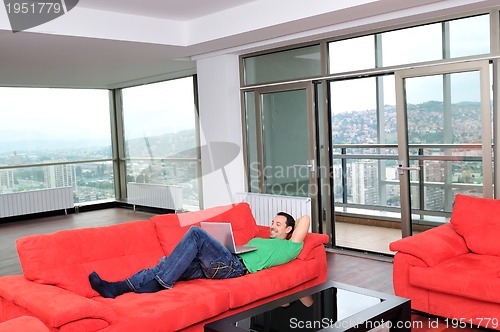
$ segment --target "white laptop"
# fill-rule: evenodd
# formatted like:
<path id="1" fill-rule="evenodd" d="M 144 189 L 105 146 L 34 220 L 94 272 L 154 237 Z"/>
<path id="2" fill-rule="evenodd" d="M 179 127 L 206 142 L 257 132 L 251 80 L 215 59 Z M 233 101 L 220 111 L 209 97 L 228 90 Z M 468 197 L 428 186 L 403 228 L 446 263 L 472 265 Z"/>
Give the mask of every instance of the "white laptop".
<path id="1" fill-rule="evenodd" d="M 257 249 L 257 247 L 247 246 L 236 246 L 234 240 L 231 224 L 226 222 L 201 222 L 200 224 L 201 228 L 211 235 L 225 246 L 230 252 L 235 254 L 239 254 L 255 250 Z"/>

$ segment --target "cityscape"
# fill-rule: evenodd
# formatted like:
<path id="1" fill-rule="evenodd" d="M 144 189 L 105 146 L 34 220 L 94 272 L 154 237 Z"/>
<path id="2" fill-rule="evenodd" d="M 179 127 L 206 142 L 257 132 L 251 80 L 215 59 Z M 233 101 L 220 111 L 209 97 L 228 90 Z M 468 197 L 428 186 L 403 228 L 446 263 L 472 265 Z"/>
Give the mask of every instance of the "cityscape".
<path id="1" fill-rule="evenodd" d="M 111 160 L 111 145 L 90 147 L 88 150 L 75 148 L 70 145 L 57 149 L 57 142 L 45 145 L 46 149 L 20 149 L 21 144 L 16 145 L 17 151 L 0 151 L 0 167 L 5 168 L 0 170 L 0 194 L 61 187 L 73 187 L 75 204 L 115 198 L 113 162 Z M 183 190 L 183 200 L 186 205 L 198 206 L 198 192 L 197 167 L 194 130 L 187 130 L 181 132 L 152 137 L 134 138 L 126 141 L 126 154 L 133 157 L 127 160 L 127 182 L 156 183 L 181 186 Z M 8 169 L 9 165 L 24 165 L 27 167 Z M 29 167 L 38 164 L 50 164 L 46 165 Z"/>
<path id="2" fill-rule="evenodd" d="M 0 145 L 0 194 L 69 186 L 73 187 L 75 203 L 88 202 L 115 198 L 113 162 L 110 143 L 103 143 L 83 148 L 67 142 L 40 142 L 36 145 L 19 142 L 10 145 L 4 140 Z M 126 139 L 126 154 L 127 182 L 155 183 L 182 186 L 184 205 L 199 206 L 199 178 L 195 129 L 155 136 Z M 438 156 L 480 156 L 480 149 L 460 148 L 460 144 L 481 143 L 480 104 L 471 102 L 452 104 L 446 126 L 442 102 L 430 102 L 408 106 L 408 138 L 410 144 L 457 144 L 457 148 L 452 149 L 430 148 L 409 150 L 411 155 Z M 345 150 L 347 187 L 342 188 L 342 176 L 341 159 L 334 159 L 334 194 L 336 202 L 342 202 L 346 189 L 347 203 L 381 206 L 399 206 L 399 185 L 397 171 L 397 148 L 355 148 Z M 386 106 L 380 118 L 383 123 L 379 127 L 376 110 L 337 113 L 332 116 L 332 144 L 397 144 L 396 106 Z M 426 210 L 443 211 L 448 209 L 446 201 L 445 184 L 469 184 L 468 193 L 475 195 L 481 192 L 482 174 L 480 161 L 459 161 L 451 163 L 429 159 L 421 164 L 425 183 L 424 202 Z M 365 154 L 367 159 L 349 159 L 349 154 Z M 386 155 L 395 157 L 384 159 L 370 158 L 370 155 Z M 418 195 L 418 186 L 413 186 L 412 195 Z M 21 168 L 8 168 L 21 165 Z"/>
<path id="3" fill-rule="evenodd" d="M 482 143 L 480 104 L 475 102 L 452 103 L 447 125 L 445 125 L 443 103 L 432 101 L 416 105 L 408 105 L 407 115 L 408 121 L 408 144 L 452 144 L 457 146 L 452 149 L 440 148 L 409 148 L 410 156 L 422 156 L 420 165 L 417 161 L 412 162 L 411 167 L 421 167 L 422 174 L 419 179 L 419 172 L 411 171 L 411 184 L 412 208 L 433 211 L 450 211 L 454 196 L 459 190 L 444 190 L 452 184 L 469 184 L 459 191 L 474 196 L 480 195 L 482 188 L 482 163 L 477 161 L 440 161 L 438 156 L 477 157 L 481 156 L 481 149 L 461 148 L 459 144 L 478 144 Z M 347 149 L 346 154 L 347 201 L 343 202 L 342 169 L 340 159 L 334 159 L 334 194 L 336 202 L 375 206 L 400 206 L 397 153 L 397 148 L 374 148 L 366 147 Z M 382 131 L 378 127 L 377 114 L 375 110 L 360 112 L 346 112 L 333 115 L 333 144 L 397 144 L 396 107 L 387 105 L 384 109 Z M 349 154 L 360 154 L 367 155 L 367 159 L 349 159 Z M 370 159 L 370 155 L 384 155 L 394 157 L 385 159 Z M 424 192 L 420 193 L 419 180 L 423 180 Z M 339 154 L 339 148 L 334 153 Z"/>

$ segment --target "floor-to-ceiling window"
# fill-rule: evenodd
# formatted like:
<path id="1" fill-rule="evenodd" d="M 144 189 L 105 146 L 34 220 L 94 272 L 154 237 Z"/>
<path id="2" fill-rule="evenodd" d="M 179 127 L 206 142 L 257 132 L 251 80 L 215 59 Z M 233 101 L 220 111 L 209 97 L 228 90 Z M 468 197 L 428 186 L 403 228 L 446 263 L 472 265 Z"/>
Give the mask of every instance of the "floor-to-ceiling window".
<path id="1" fill-rule="evenodd" d="M 492 168 L 491 160 L 486 167 L 483 163 L 481 142 L 482 125 L 479 71 L 468 71 L 457 64 L 451 72 L 424 76 L 418 68 L 442 68 L 447 60 L 466 56 L 471 57 L 490 53 L 490 26 L 489 15 L 481 15 L 380 33 L 329 43 L 329 67 L 332 74 L 354 70 L 353 74 L 331 79 L 329 97 L 332 115 L 332 143 L 335 184 L 334 195 L 337 211 L 337 245 L 364 250 L 387 252 L 388 243 L 400 237 L 399 220 L 402 206 L 400 176 L 405 174 L 400 166 L 407 166 L 410 178 L 408 189 L 410 199 L 407 203 L 414 232 L 445 222 L 451 211 L 454 196 L 459 193 L 483 197 L 483 167 Z M 397 88 L 394 73 L 414 67 L 415 76 L 401 83 L 405 98 L 397 105 L 395 95 Z M 398 150 L 401 145 L 401 136 L 407 137 L 409 158 L 408 165 L 401 165 L 403 159 Z M 357 238 L 367 238 L 371 234 L 389 234 L 386 227 L 394 227 L 389 236 L 380 236 L 380 241 L 357 241 Z M 369 72 L 360 78 L 360 69 Z M 345 225 L 340 221 L 350 221 L 355 225 Z M 351 232 L 356 227 L 359 232 Z"/>
<path id="2" fill-rule="evenodd" d="M 302 71 L 292 67 L 295 81 L 310 82 L 315 86 L 315 107 L 308 112 L 317 112 L 315 128 L 319 136 L 316 143 L 318 176 L 329 173 L 331 182 L 319 179 L 329 189 L 322 188 L 322 200 L 317 202 L 325 223 L 331 222 L 335 246 L 388 253 L 388 243 L 402 236 L 401 224 L 402 206 L 410 210 L 410 225 L 413 231 L 420 231 L 448 221 L 454 197 L 458 193 L 489 197 L 493 191 L 491 148 L 492 127 L 488 124 L 495 118 L 490 111 L 490 101 L 499 96 L 486 94 L 495 77 L 484 70 L 484 63 L 493 72 L 499 41 L 489 37 L 498 35 L 498 10 L 490 13 L 458 18 L 358 36 L 318 42 L 323 51 L 312 56 L 305 46 L 300 52 L 298 46 L 292 46 L 294 60 L 286 59 L 285 64 L 300 65 L 300 61 L 319 60 L 322 71 L 312 78 L 307 70 L 312 62 L 306 62 Z M 278 54 L 285 54 L 284 49 L 274 51 L 274 59 L 264 53 L 242 57 L 245 75 L 259 73 L 258 68 L 248 71 L 248 63 L 260 68 L 265 75 L 242 81 L 242 88 L 246 109 L 246 129 L 248 160 L 257 159 L 259 152 L 258 135 L 262 119 L 254 120 L 256 105 L 253 96 L 268 85 L 276 89 L 294 81 L 290 77 L 268 77 L 275 67 L 272 61 L 280 61 Z M 401 188 L 407 189 L 410 200 L 402 200 Z M 400 184 L 407 173 L 409 177 L 407 188 Z M 334 203 L 335 214 L 326 207 L 330 201 Z M 249 188 L 256 191 L 263 189 L 251 182 Z M 406 146 L 404 154 L 400 148 L 402 143 Z M 251 84 L 260 84 L 255 89 Z"/>
<path id="3" fill-rule="evenodd" d="M 72 187 L 75 203 L 94 201 L 115 198 L 113 168 L 112 163 L 109 102 L 107 90 L 81 89 L 10 88 L 0 88 L 0 194 L 61 187 Z"/>
<path id="4" fill-rule="evenodd" d="M 76 89 L 0 87 L 0 194 L 4 194 L 72 186 L 75 205 L 88 204 L 126 198 L 119 181 L 172 185 L 182 188 L 182 209 L 199 209 L 199 178 L 200 166 L 195 88 L 195 80 L 193 76 L 174 80 L 111 91 L 104 89 Z"/>
<path id="5" fill-rule="evenodd" d="M 199 171 L 200 167 L 196 100 L 193 76 L 167 81 L 122 89 L 123 124 L 126 166 L 126 182 L 161 184 L 181 187 L 184 209 L 199 209 Z"/>

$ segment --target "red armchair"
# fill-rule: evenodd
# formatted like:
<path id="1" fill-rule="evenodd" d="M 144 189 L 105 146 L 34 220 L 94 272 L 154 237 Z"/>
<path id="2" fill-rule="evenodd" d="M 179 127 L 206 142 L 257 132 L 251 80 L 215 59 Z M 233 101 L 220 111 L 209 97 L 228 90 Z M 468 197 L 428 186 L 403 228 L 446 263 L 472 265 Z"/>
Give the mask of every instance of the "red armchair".
<path id="1" fill-rule="evenodd" d="M 395 294 L 412 300 L 412 309 L 448 318 L 451 323 L 467 326 L 480 326 L 500 330 L 500 200 L 488 199 L 457 195 L 455 201 L 450 222 L 419 234 L 390 243 L 390 249 L 397 252 L 394 258 L 393 278 Z"/>

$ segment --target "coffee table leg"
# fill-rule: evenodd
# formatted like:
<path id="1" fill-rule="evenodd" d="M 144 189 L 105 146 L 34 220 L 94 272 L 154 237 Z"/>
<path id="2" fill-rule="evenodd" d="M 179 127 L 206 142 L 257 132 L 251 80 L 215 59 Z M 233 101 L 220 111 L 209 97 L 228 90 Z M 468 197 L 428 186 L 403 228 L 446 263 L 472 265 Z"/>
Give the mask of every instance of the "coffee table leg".
<path id="1" fill-rule="evenodd" d="M 405 303 L 399 308 L 398 313 L 391 321 L 391 327 L 390 331 L 405 332 L 411 332 L 411 306 L 410 301 L 409 301 Z"/>

